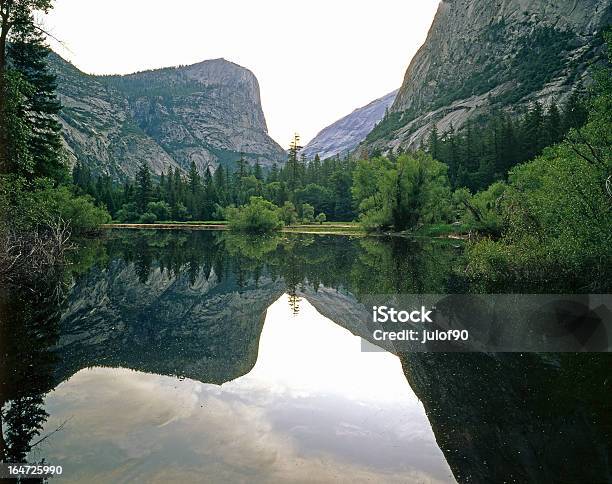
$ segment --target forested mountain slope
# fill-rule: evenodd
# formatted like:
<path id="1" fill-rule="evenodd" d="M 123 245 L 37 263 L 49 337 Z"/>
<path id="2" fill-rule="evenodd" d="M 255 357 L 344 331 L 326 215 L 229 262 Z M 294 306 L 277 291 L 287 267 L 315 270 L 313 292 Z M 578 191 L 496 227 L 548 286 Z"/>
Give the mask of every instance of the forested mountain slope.
<path id="1" fill-rule="evenodd" d="M 359 152 L 385 152 L 391 149 L 419 147 L 435 124 L 441 133 L 460 128 L 470 119 L 476 119 L 496 108 L 519 113 L 536 100 L 547 106 L 552 100 L 563 105 L 572 90 L 588 82 L 594 61 L 600 58 L 603 44 L 601 32 L 611 22 L 611 2 L 607 0 L 552 0 L 536 1 L 514 0 L 444 0 L 440 4 L 426 41 L 409 64 L 403 83 L 387 117 L 370 133 Z"/>

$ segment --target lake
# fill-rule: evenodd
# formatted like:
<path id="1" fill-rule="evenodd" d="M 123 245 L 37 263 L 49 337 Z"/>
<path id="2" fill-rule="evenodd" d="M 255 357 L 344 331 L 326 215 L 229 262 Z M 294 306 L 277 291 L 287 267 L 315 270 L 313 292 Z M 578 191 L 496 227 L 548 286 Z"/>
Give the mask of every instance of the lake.
<path id="1" fill-rule="evenodd" d="M 14 461 L 44 462 L 63 466 L 62 482 L 497 482 L 556 482 L 605 482 L 609 478 L 608 447 L 610 428 L 606 382 L 611 362 L 607 354 L 559 354 L 409 353 L 363 350 L 368 331 L 355 316 L 360 300 L 369 294 L 446 294 L 470 290 L 461 277 L 462 247 L 448 241 L 293 234 L 253 237 L 213 231 L 119 230 L 81 244 L 65 277 L 44 282 L 33 292 L 4 295 L 8 316 L 2 327 L 2 415 L 6 455 Z"/>

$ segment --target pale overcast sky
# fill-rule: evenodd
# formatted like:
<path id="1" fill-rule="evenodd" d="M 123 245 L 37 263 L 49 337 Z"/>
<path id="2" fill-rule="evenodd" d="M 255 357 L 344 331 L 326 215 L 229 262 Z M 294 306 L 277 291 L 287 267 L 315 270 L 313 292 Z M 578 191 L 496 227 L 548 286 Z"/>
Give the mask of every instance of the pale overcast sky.
<path id="1" fill-rule="evenodd" d="M 300 133 L 305 144 L 321 129 L 344 115 L 400 86 L 408 63 L 425 39 L 439 0 L 216 0 L 55 0 L 55 10 L 43 21 L 52 34 L 64 43 L 65 49 L 52 42 L 52 46 L 82 70 L 89 73 L 129 73 L 141 70 L 192 63 L 222 57 L 250 69 L 259 79 L 263 106 L 270 135 L 286 148 L 294 132 Z"/>

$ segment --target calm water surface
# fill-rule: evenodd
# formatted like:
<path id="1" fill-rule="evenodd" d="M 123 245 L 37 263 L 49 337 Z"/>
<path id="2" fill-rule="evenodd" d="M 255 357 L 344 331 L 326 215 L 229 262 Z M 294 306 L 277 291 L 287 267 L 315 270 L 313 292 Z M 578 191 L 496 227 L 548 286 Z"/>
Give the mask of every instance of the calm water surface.
<path id="1" fill-rule="evenodd" d="M 609 482 L 610 407 L 605 384 L 611 363 L 607 355 L 463 354 L 362 353 L 360 339 L 369 333 L 354 316 L 361 297 L 371 294 L 462 292 L 466 289 L 461 274 L 461 247 L 438 241 L 298 235 L 252 238 L 217 232 L 117 231 L 82 244 L 66 274 L 42 279 L 38 287 L 0 292 L 0 349 L 4 356 L 0 369 L 0 415 L 4 439 L 0 454 L 8 462 L 47 462 L 65 467 L 63 482 L 451 482 Z"/>
<path id="2" fill-rule="evenodd" d="M 50 416 L 46 426 L 47 433 L 67 421 L 65 428 L 37 451 L 51 462 L 60 462 L 66 466 L 67 482 L 124 482 L 137 477 L 147 482 L 192 481 L 205 480 L 209 482 L 347 481 L 430 482 L 454 482 L 450 469 L 437 445 L 423 408 L 407 383 L 398 358 L 387 353 L 361 353 L 359 338 L 319 314 L 306 302 L 302 303 L 299 314 L 294 316 L 286 294 L 268 309 L 259 344 L 257 361 L 250 373 L 219 386 L 194 380 L 152 374 L 120 368 L 82 369 L 47 396 L 45 404 Z"/>

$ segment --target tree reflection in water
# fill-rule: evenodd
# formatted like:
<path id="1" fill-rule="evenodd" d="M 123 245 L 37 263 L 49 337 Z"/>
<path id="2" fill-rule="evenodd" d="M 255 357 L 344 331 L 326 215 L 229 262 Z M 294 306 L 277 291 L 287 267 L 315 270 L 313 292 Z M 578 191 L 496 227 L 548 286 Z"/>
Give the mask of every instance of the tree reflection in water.
<path id="1" fill-rule="evenodd" d="M 52 376 L 58 358 L 52 350 L 59 337 L 59 322 L 61 314 L 61 305 L 65 295 L 66 285 L 62 268 L 51 268 L 46 274 L 36 275 L 19 283 L 3 286 L 0 290 L 0 352 L 2 356 L 0 363 L 0 458 L 1 462 L 25 463 L 29 452 L 45 439 L 41 432 L 48 416 L 44 408 L 44 396 L 52 387 Z"/>

